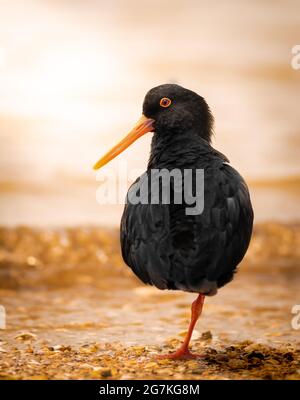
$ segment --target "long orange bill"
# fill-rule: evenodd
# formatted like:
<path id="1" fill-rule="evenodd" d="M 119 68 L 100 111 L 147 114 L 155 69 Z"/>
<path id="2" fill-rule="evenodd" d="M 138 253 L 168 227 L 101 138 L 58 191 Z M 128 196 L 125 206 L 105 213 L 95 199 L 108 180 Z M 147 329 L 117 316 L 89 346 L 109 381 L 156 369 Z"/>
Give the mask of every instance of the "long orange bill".
<path id="1" fill-rule="evenodd" d="M 96 170 L 104 166 L 122 152 L 141 136 L 148 132 L 153 131 L 153 124 L 154 120 L 146 117 L 143 114 L 134 127 L 127 135 L 124 139 L 123 139 L 102 157 L 98 161 L 93 168 Z"/>

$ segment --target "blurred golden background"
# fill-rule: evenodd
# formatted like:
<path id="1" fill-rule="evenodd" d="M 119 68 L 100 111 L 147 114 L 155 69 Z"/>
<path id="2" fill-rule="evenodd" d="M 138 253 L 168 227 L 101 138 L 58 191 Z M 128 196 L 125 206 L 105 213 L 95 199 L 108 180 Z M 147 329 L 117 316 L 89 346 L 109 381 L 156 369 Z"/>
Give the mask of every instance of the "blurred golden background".
<path id="1" fill-rule="evenodd" d="M 92 166 L 96 159 L 129 130 L 140 115 L 144 94 L 153 86 L 168 82 L 176 82 L 201 94 L 207 99 L 215 117 L 215 129 L 214 146 L 226 154 L 232 163 L 246 178 L 250 184 L 257 220 L 291 220 L 299 216 L 298 200 L 299 190 L 299 138 L 300 116 L 299 112 L 300 72 L 291 67 L 291 48 L 299 42 L 300 6 L 298 1 L 276 2 L 267 1 L 241 2 L 230 0 L 219 2 L 189 1 L 95 1 L 63 1 L 13 0 L 9 2 L 1 1 L 0 52 L 0 153 L 0 224 L 62 225 L 91 224 L 118 225 L 123 206 L 99 206 L 94 199 L 97 186 Z M 129 168 L 145 168 L 148 158 L 150 135 L 141 139 L 120 157 L 129 163 Z M 118 159 L 110 165 L 116 168 Z"/>

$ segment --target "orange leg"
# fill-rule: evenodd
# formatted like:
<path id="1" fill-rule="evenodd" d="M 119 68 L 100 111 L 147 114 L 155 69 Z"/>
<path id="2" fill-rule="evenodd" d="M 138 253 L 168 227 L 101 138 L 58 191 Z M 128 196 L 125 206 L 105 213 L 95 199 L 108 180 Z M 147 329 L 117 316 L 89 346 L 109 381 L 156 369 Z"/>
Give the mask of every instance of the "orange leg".
<path id="1" fill-rule="evenodd" d="M 200 356 L 195 354 L 194 354 L 189 351 L 189 343 L 196 323 L 198 319 L 201 314 L 204 302 L 205 296 L 200 293 L 196 300 L 192 303 L 191 310 L 191 319 L 187 334 L 181 347 L 175 352 L 164 355 L 158 356 L 158 358 L 183 359 L 196 358 Z"/>

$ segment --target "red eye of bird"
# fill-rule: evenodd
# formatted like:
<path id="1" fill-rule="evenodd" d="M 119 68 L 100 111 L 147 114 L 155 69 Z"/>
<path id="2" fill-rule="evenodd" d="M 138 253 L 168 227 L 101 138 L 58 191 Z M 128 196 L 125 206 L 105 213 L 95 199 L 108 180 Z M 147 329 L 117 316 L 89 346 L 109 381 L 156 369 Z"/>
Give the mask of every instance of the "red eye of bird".
<path id="1" fill-rule="evenodd" d="M 164 97 L 164 99 L 163 97 L 160 101 L 160 106 L 166 108 L 170 106 L 172 102 L 169 98 Z"/>

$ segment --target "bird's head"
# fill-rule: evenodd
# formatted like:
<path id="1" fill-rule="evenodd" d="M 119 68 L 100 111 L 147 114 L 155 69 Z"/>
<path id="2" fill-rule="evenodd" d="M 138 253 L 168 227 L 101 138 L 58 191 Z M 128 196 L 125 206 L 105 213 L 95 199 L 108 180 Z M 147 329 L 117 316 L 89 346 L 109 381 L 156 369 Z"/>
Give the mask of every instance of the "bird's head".
<path id="1" fill-rule="evenodd" d="M 167 132 L 182 134 L 191 129 L 198 133 L 205 140 L 210 141 L 213 119 L 209 108 L 204 98 L 192 91 L 175 84 L 163 84 L 152 89 L 146 94 L 143 105 L 143 115 L 154 120 L 153 126 L 155 131 L 161 135 Z"/>
<path id="2" fill-rule="evenodd" d="M 94 169 L 98 169 L 102 167 L 123 151 L 136 140 L 147 132 L 154 132 L 158 135 L 184 135 L 185 132 L 192 131 L 197 134 L 203 139 L 210 142 L 212 132 L 213 118 L 209 108 L 204 98 L 192 91 L 175 84 L 165 84 L 153 88 L 146 94 L 143 105 L 143 114 L 137 123 L 127 136 L 122 140 L 107 153 L 94 165 Z"/>

